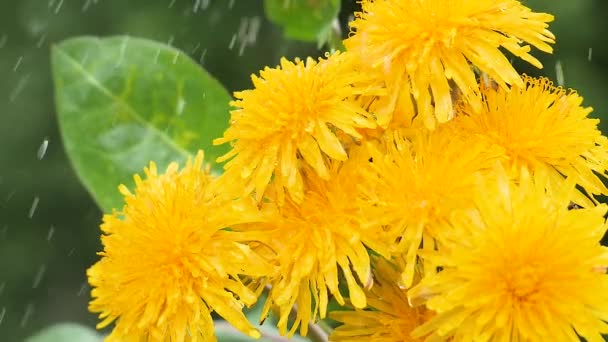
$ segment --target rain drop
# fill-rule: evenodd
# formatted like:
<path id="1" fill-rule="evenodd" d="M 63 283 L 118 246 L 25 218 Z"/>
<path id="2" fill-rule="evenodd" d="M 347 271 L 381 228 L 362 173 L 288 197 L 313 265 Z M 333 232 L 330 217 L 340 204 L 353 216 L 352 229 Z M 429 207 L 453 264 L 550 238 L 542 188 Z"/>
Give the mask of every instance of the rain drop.
<path id="1" fill-rule="evenodd" d="M 42 160 L 46 154 L 49 142 L 48 138 L 45 138 L 39 147 L 39 148 L 37 152 L 37 156 L 38 160 Z"/>
<path id="2" fill-rule="evenodd" d="M 22 77 L 17 81 L 17 85 L 15 87 L 11 92 L 9 96 L 9 100 L 11 103 L 15 101 L 18 96 L 24 89 L 28 83 L 30 78 L 30 74 L 28 72 L 28 74 Z"/>
<path id="3" fill-rule="evenodd" d="M 6 312 L 6 308 L 4 306 L 0 312 L 0 325 L 1 325 L 5 316 Z"/>
<path id="4" fill-rule="evenodd" d="M 87 287 L 88 289 L 88 284 L 86 281 L 82 283 L 80 288 L 77 294 L 77 296 L 83 296 L 81 295 L 85 294 Z"/>
<path id="5" fill-rule="evenodd" d="M 35 213 L 36 210 L 38 206 L 39 201 L 39 197 L 37 196 L 33 199 L 32 205 L 29 211 L 28 216 L 31 219 Z"/>
<path id="6" fill-rule="evenodd" d="M 22 328 L 26 326 L 29 321 L 29 320 L 34 312 L 34 306 L 32 303 L 28 303 L 30 304 L 27 304 L 26 309 L 20 323 L 20 325 Z"/>
<path id="7" fill-rule="evenodd" d="M 180 97 L 177 102 L 176 109 L 176 111 L 177 115 L 181 115 L 183 113 L 186 103 L 186 101 L 182 98 Z"/>
<path id="8" fill-rule="evenodd" d="M 36 44 L 37 49 L 38 48 L 41 48 L 45 41 L 47 37 L 47 34 L 46 33 L 42 35 Z"/>
<path id="9" fill-rule="evenodd" d="M 58 14 L 62 6 L 64 1 L 63 0 L 59 0 L 59 1 L 55 9 L 55 14 Z"/>
<path id="10" fill-rule="evenodd" d="M 54 234 L 55 229 L 53 225 L 51 225 L 47 234 L 47 241 L 50 241 L 52 238 Z"/>
<path id="11" fill-rule="evenodd" d="M 23 59 L 23 56 L 20 56 L 15 64 L 14 69 L 13 67 L 13 71 L 15 71 L 16 72 L 19 67 L 20 66 Z"/>
<path id="12" fill-rule="evenodd" d="M 556 74 L 557 84 L 560 86 L 564 86 L 565 82 L 564 81 L 564 75 L 562 66 L 561 61 L 558 60 L 555 65 Z"/>
<path id="13" fill-rule="evenodd" d="M 38 287 L 43 277 L 46 270 L 46 267 L 43 263 L 38 270 L 35 276 L 32 287 L 34 289 Z"/>
<path id="14" fill-rule="evenodd" d="M 593 51 L 591 47 L 588 49 L 588 61 L 591 61 L 592 59 L 592 53 Z"/>

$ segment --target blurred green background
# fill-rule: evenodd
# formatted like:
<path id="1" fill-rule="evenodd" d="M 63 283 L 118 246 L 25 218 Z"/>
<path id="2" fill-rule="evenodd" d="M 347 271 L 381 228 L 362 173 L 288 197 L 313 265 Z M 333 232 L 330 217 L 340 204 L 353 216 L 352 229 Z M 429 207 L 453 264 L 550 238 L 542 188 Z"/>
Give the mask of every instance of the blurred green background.
<path id="1" fill-rule="evenodd" d="M 202 64 L 231 91 L 248 88 L 250 75 L 266 65 L 276 65 L 281 56 L 295 57 L 321 54 L 314 44 L 289 41 L 282 37 L 281 31 L 264 17 L 262 0 L 163 0 L 155 1 L 133 0 L 0 0 L 0 324 L 0 341 L 19 341 L 54 322 L 73 321 L 94 325 L 97 317 L 87 312 L 89 290 L 84 272 L 96 259 L 95 253 L 100 249 L 98 225 L 102 214 L 78 180 L 63 150 L 55 115 L 49 56 L 50 46 L 66 38 L 82 35 L 106 35 L 127 34 L 166 42 L 185 51 Z M 602 119 L 602 130 L 608 133 L 608 22 L 604 19 L 608 9 L 608 0 L 552 1 L 526 1 L 533 10 L 550 12 L 557 16 L 551 28 L 558 38 L 555 53 L 551 56 L 536 52 L 545 65 L 544 74 L 556 80 L 556 70 L 561 68 L 566 86 L 578 89 L 585 99 L 585 104 L 595 108 L 594 115 Z M 241 47 L 230 43 L 244 23 L 259 22 L 259 30 L 254 43 Z M 356 6 L 355 1 L 344 0 L 340 18 L 344 26 Z M 517 61 L 516 66 L 523 72 L 534 74 L 541 73 Z"/>

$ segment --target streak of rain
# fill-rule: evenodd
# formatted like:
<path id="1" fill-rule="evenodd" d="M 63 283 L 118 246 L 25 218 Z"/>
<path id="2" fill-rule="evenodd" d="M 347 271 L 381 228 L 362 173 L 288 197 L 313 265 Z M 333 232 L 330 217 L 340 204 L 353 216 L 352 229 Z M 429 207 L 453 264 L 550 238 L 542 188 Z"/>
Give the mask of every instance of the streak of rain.
<path id="1" fill-rule="evenodd" d="M 78 292 L 77 291 L 77 296 L 81 296 L 84 295 L 88 287 L 88 285 L 87 281 L 86 281 L 81 284 L 81 285 Z"/>
<path id="2" fill-rule="evenodd" d="M 593 51 L 591 47 L 588 50 L 588 61 L 591 61 L 592 59 L 592 55 Z"/>
<path id="3" fill-rule="evenodd" d="M 35 308 L 33 304 L 32 303 L 28 303 L 25 310 L 24 315 L 23 315 L 20 323 L 20 327 L 25 327 L 29 321 L 35 310 Z"/>
<path id="4" fill-rule="evenodd" d="M 186 101 L 181 97 L 179 97 L 176 106 L 176 111 L 177 115 L 181 115 L 182 114 L 184 110 L 186 105 Z"/>
<path id="5" fill-rule="evenodd" d="M 42 264 L 39 268 L 34 278 L 34 280 L 32 286 L 33 289 L 37 288 L 39 286 L 46 271 L 46 265 L 44 264 Z"/>
<path id="6" fill-rule="evenodd" d="M 14 66 L 13 71 L 15 71 L 16 72 L 21 64 L 23 59 L 23 56 L 20 56 L 17 60 Z"/>
<path id="7" fill-rule="evenodd" d="M 47 234 L 47 241 L 50 241 L 53 237 L 55 230 L 54 226 L 52 225 L 51 225 Z"/>
<path id="8" fill-rule="evenodd" d="M 5 202 L 6 202 L 10 201 L 15 194 L 16 192 L 16 190 L 13 190 L 9 192 L 5 198 Z"/>
<path id="9" fill-rule="evenodd" d="M 8 40 L 8 38 L 7 34 L 3 34 L 0 38 L 0 48 L 3 48 L 6 44 Z"/>
<path id="10" fill-rule="evenodd" d="M 61 9 L 61 8 L 63 4 L 64 0 L 59 0 L 58 4 L 57 5 L 54 10 L 55 14 L 58 14 Z"/>
<path id="11" fill-rule="evenodd" d="M 44 35 L 43 33 L 37 42 L 36 45 L 37 48 L 41 48 L 46 40 L 47 39 L 47 35 L 45 32 Z"/>
<path id="12" fill-rule="evenodd" d="M 17 80 L 17 85 L 13 89 L 9 95 L 9 100 L 12 104 L 16 99 L 22 92 L 28 83 L 30 78 L 30 74 L 29 73 L 19 78 L 18 82 Z"/>
<path id="13" fill-rule="evenodd" d="M 204 10 L 208 8 L 210 4 L 210 0 L 195 0 L 194 3 L 193 8 L 193 12 L 196 13 L 200 8 L 200 10 Z"/>
<path id="14" fill-rule="evenodd" d="M 560 86 L 564 86 L 565 83 L 563 69 L 561 62 L 561 61 L 558 60 L 555 65 L 555 67 L 557 83 Z"/>
<path id="15" fill-rule="evenodd" d="M 204 64 L 205 57 L 207 53 L 207 48 L 206 48 L 202 50 L 199 60 L 199 64 L 201 65 L 205 65 Z"/>
<path id="16" fill-rule="evenodd" d="M 129 39 L 129 36 L 125 36 L 125 38 L 123 39 L 120 47 L 119 56 L 116 66 L 117 67 L 121 65 L 124 59 L 125 54 Z"/>
<path id="17" fill-rule="evenodd" d="M 161 50 L 162 49 L 158 48 L 155 55 L 154 60 L 154 64 L 158 64 L 158 59 L 160 55 L 161 51 Z"/>
<path id="18" fill-rule="evenodd" d="M 6 312 L 6 307 L 3 307 L 1 311 L 0 312 L 0 325 L 1 325 L 5 316 Z"/>
<path id="19" fill-rule="evenodd" d="M 31 207 L 29 211 L 28 216 L 30 219 L 33 218 L 33 217 L 38 206 L 39 201 L 39 197 L 37 196 L 36 196 L 33 201 Z"/>
<path id="20" fill-rule="evenodd" d="M 261 25 L 261 18 L 257 17 L 246 18 L 242 18 L 239 25 L 238 31 L 233 35 L 229 45 L 229 50 L 233 49 L 237 43 L 239 47 L 238 52 L 239 56 L 242 56 L 246 47 L 255 44 Z"/>
<path id="21" fill-rule="evenodd" d="M 49 139 L 47 138 L 45 138 L 39 147 L 38 151 L 37 152 L 37 156 L 38 160 L 42 160 L 46 154 L 49 143 Z"/>

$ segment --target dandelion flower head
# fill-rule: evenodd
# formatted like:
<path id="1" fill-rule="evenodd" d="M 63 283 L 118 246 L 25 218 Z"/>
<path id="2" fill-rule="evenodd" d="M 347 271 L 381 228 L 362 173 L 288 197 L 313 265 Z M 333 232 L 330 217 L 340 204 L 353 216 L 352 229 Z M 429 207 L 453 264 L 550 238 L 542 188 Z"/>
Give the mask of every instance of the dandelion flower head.
<path id="1" fill-rule="evenodd" d="M 365 342 L 369 341 L 382 342 L 411 342 L 422 341 L 422 338 L 414 338 L 410 336 L 413 330 L 431 317 L 431 312 L 420 306 L 415 308 L 410 306 L 406 295 L 406 291 L 398 286 L 401 266 L 395 265 L 386 259 L 375 257 L 373 261 L 374 285 L 365 291 L 367 296 L 368 306 L 367 310 L 335 311 L 330 312 L 330 318 L 343 323 L 333 331 L 330 337 L 330 341 L 339 342 Z"/>
<path id="2" fill-rule="evenodd" d="M 252 305 L 257 299 L 254 293 L 240 282 L 239 274 L 261 276 L 268 272 L 267 264 L 224 228 L 244 222 L 259 220 L 255 203 L 236 200 L 218 193 L 208 168 L 202 169 L 203 156 L 200 152 L 194 161 L 189 163 L 179 172 L 177 163 L 172 163 L 163 174 L 158 174 L 156 166 L 153 162 L 145 169 L 146 179 L 135 176 L 135 194 L 128 190 L 124 185 L 119 188 L 127 203 L 122 210 L 105 216 L 101 226 L 103 249 L 100 260 L 86 272 L 93 290 L 90 311 L 101 313 L 98 328 L 102 328 L 115 321 L 115 326 L 107 341 L 215 341 L 211 312 L 215 311 L 239 330 L 252 337 L 259 337 L 260 333 L 248 322 L 242 312 L 243 305 Z"/>
<path id="3" fill-rule="evenodd" d="M 608 332 L 606 320 L 608 316 L 608 249 L 599 244 L 607 228 L 604 218 L 607 207 L 602 205 L 586 209 L 568 210 L 570 192 L 574 191 L 574 182 L 554 193 L 548 193 L 545 183 L 523 171 L 517 186 L 512 183 L 503 169 L 497 182 L 487 182 L 479 188 L 474 200 L 477 209 L 459 212 L 449 221 L 453 229 L 445 230 L 440 238 L 441 246 L 436 255 L 442 268 L 438 273 L 426 277 L 407 293 L 413 301 L 426 298 L 426 307 L 438 313 L 435 317 L 415 330 L 412 335 L 434 341 L 463 340 L 488 341 L 579 341 L 579 335 L 590 341 L 603 341 L 602 335 Z"/>
<path id="4" fill-rule="evenodd" d="M 522 84 L 520 77 L 501 50 L 505 50 L 537 67 L 542 67 L 541 63 L 529 53 L 531 49 L 525 42 L 545 52 L 553 51 L 549 44 L 554 42 L 554 35 L 547 30 L 547 23 L 553 20 L 553 16 L 543 13 L 536 13 L 515 0 L 362 0 L 362 12 L 356 13 L 356 20 L 350 23 L 354 33 L 344 42 L 347 50 L 359 56 L 363 64 L 383 71 L 386 85 L 389 90 L 389 107 L 384 116 L 389 116 L 399 97 L 414 97 L 418 115 L 429 128 L 435 127 L 436 122 L 447 122 L 453 115 L 453 106 L 450 93 L 454 85 L 466 100 L 479 108 L 479 90 L 472 66 L 491 77 L 502 87 Z M 388 123 L 388 119 L 381 117 L 381 122 Z"/>
<path id="5" fill-rule="evenodd" d="M 347 154 L 336 132 L 342 132 L 352 137 L 361 138 L 357 128 L 375 128 L 375 119 L 360 106 L 355 97 L 367 91 L 367 86 L 358 88 L 358 84 L 370 77 L 354 69 L 355 64 L 348 53 L 335 53 L 319 61 L 309 58 L 305 62 L 297 59 L 293 63 L 283 58 L 278 68 L 267 68 L 260 72 L 260 76 L 252 76 L 254 89 L 234 93 L 237 100 L 231 103 L 236 109 L 232 111 L 230 125 L 223 137 L 215 140 L 215 145 L 232 141 L 232 150 L 217 161 L 231 160 L 225 165 L 226 172 L 236 172 L 236 177 L 246 179 L 245 194 L 254 192 L 260 201 L 272 177 L 280 186 L 279 191 L 285 189 L 299 203 L 302 199 L 304 188 L 300 171 L 302 163 L 309 164 L 320 177 L 327 179 L 329 175 L 326 159 L 347 160 Z"/>
<path id="6" fill-rule="evenodd" d="M 382 255 L 388 256 L 389 246 L 383 241 L 381 231 L 362 229 L 362 216 L 354 201 L 355 184 L 349 170 L 345 171 L 341 162 L 331 162 L 328 169 L 332 176 L 330 181 L 323 180 L 307 167 L 304 171 L 307 187 L 302 204 L 297 204 L 289 198 L 280 208 L 279 216 L 269 223 L 274 239 L 271 248 L 277 252 L 276 260 L 278 265 L 277 274 L 269 279 L 270 290 L 267 309 L 272 305 L 279 308 L 279 318 L 278 327 L 282 334 L 286 333 L 289 316 L 294 307 L 297 306 L 297 314 L 289 334 L 293 334 L 298 327 L 303 335 L 307 334 L 308 324 L 326 316 L 327 307 L 330 296 L 344 306 L 346 298 L 340 292 L 339 283 L 341 278 L 346 281 L 349 302 L 356 308 L 366 307 L 366 299 L 363 289 L 367 286 L 371 286 L 371 268 L 367 247 Z"/>
<path id="7" fill-rule="evenodd" d="M 515 178 L 522 167 L 526 167 L 534 174 L 546 173 L 551 180 L 549 185 L 558 186 L 569 176 L 573 177 L 584 190 L 591 194 L 608 194 L 608 190 L 603 183 L 608 165 L 608 140 L 598 129 L 599 120 L 588 116 L 593 109 L 581 106 L 583 98 L 575 92 L 556 87 L 547 78 L 534 78 L 525 76 L 523 87 L 514 86 L 510 89 L 495 88 L 490 86 L 481 86 L 484 102 L 481 110 L 477 111 L 466 103 L 458 107 L 455 124 L 464 134 L 477 136 L 502 149 L 506 167 Z M 594 206 L 578 192 L 572 200 L 583 206 Z"/>
<path id="8" fill-rule="evenodd" d="M 419 248 L 422 242 L 423 248 L 434 248 L 434 235 L 453 210 L 470 206 L 472 190 L 476 187 L 476 173 L 490 170 L 498 155 L 497 151 L 474 137 L 460 137 L 448 126 L 444 126 L 434 131 L 423 129 L 387 131 L 380 142 L 366 142 L 371 162 L 361 169 L 361 179 L 365 186 L 360 187 L 359 195 L 362 210 L 375 219 L 367 222 L 380 227 L 387 227 L 388 233 L 397 241 L 396 253 L 407 253 L 403 284 L 407 287 L 411 286 Z"/>

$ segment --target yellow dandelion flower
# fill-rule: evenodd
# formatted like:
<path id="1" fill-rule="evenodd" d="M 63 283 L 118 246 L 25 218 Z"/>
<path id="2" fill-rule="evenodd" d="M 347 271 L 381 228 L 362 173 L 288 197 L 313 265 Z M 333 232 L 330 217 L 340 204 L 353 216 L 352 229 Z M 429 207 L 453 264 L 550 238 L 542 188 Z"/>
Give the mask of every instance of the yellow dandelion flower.
<path id="1" fill-rule="evenodd" d="M 484 101 L 482 110 L 477 111 L 466 103 L 459 107 L 455 125 L 466 134 L 475 135 L 502 149 L 505 158 L 505 165 L 515 177 L 523 166 L 538 174 L 547 174 L 552 180 L 550 185 L 557 186 L 564 181 L 564 176 L 575 177 L 579 185 L 589 194 L 608 194 L 608 190 L 603 183 L 608 165 L 608 140 L 598 129 L 599 120 L 590 118 L 589 114 L 593 109 L 580 106 L 584 99 L 574 92 L 554 87 L 548 79 L 524 77 L 524 87 L 514 86 L 509 90 L 484 86 L 482 90 Z M 576 194 L 572 200 L 584 206 L 594 205 L 581 194 Z"/>
<path id="2" fill-rule="evenodd" d="M 211 312 L 215 311 L 238 329 L 252 337 L 259 337 L 260 333 L 248 322 L 242 312 L 243 305 L 252 305 L 257 299 L 256 295 L 239 281 L 239 274 L 262 276 L 269 271 L 264 261 L 253 253 L 245 243 L 241 243 L 225 228 L 244 222 L 260 220 L 254 201 L 236 200 L 221 194 L 215 188 L 208 168 L 202 170 L 203 156 L 202 152 L 179 172 L 177 163 L 172 163 L 163 174 L 159 175 L 153 162 L 145 170 L 146 180 L 134 175 L 136 186 L 135 193 L 131 193 L 124 185 L 119 188 L 127 203 L 122 210 L 105 216 L 101 226 L 104 250 L 98 254 L 103 257 L 86 272 L 93 290 L 90 311 L 101 313 L 98 328 L 102 328 L 115 321 L 115 326 L 107 341 L 215 341 Z"/>
<path id="3" fill-rule="evenodd" d="M 362 229 L 361 219 L 362 215 L 355 202 L 353 192 L 356 185 L 350 175 L 353 169 L 342 167 L 341 163 L 334 162 L 329 165 L 329 171 L 332 176 L 330 181 L 323 180 L 307 167 L 304 172 L 307 186 L 302 203 L 298 204 L 288 197 L 275 220 L 269 223 L 269 235 L 273 236 L 271 247 L 276 253 L 277 273 L 266 282 L 271 288 L 265 310 L 267 314 L 271 306 L 278 308 L 279 314 L 278 328 L 281 333 L 292 335 L 300 327 L 301 334 L 306 335 L 309 323 L 326 316 L 327 305 L 331 294 L 340 304 L 345 304 L 345 299 L 339 290 L 340 274 L 347 283 L 349 300 L 357 308 L 365 307 L 366 300 L 363 288 L 371 285 L 371 269 L 367 247 L 383 255 L 388 256 L 388 245 L 381 240 L 381 232 Z M 296 306 L 297 314 L 289 332 L 287 330 L 289 315 Z"/>
<path id="4" fill-rule="evenodd" d="M 406 342 L 423 341 L 419 338 L 409 336 L 413 330 L 432 317 L 431 312 L 422 307 L 412 308 L 409 304 L 405 291 L 398 286 L 400 275 L 399 268 L 382 258 L 374 258 L 373 266 L 374 280 L 374 285 L 366 291 L 369 310 L 341 311 L 334 311 L 329 313 L 329 317 L 343 324 L 336 328 L 330 336 L 329 340 L 335 342 Z"/>
<path id="5" fill-rule="evenodd" d="M 388 123 L 398 99 L 413 96 L 419 116 L 429 128 L 433 128 L 436 120 L 440 122 L 448 121 L 453 116 L 451 90 L 458 89 L 466 100 L 479 108 L 479 90 L 471 64 L 498 82 L 501 86 L 522 84 L 520 77 L 500 49 L 505 50 L 541 69 L 541 63 L 529 54 L 530 46 L 521 44 L 526 42 L 545 52 L 552 52 L 553 34 L 547 30 L 547 23 L 553 20 L 553 16 L 543 13 L 535 13 L 515 0 L 448 0 L 362 0 L 362 12 L 356 13 L 357 18 L 351 24 L 354 33 L 344 42 L 349 52 L 354 52 L 366 66 L 383 71 L 387 88 L 391 90 L 386 111 L 377 113 L 381 116 L 379 123 L 383 125 Z"/>
<path id="6" fill-rule="evenodd" d="M 527 172 L 523 172 L 517 186 L 510 183 L 505 171 L 499 168 L 502 174 L 497 181 L 483 183 L 478 190 L 474 200 L 477 209 L 456 213 L 450 221 L 451 229 L 445 229 L 440 238 L 442 244 L 437 256 L 443 269 L 434 275 L 429 275 L 407 293 L 414 301 L 421 299 L 426 300 L 426 307 L 438 313 L 435 317 L 414 331 L 414 337 L 426 336 L 429 341 L 578 341 L 580 335 L 588 341 L 603 341 L 601 334 L 608 333 L 608 279 L 608 248 L 601 246 L 600 241 L 608 228 L 603 217 L 608 208 L 604 205 L 586 209 L 568 210 L 570 192 L 574 191 L 573 181 L 555 193 L 547 193 L 545 180 L 533 179 Z"/>
<path id="7" fill-rule="evenodd" d="M 446 220 L 453 210 L 470 206 L 472 190 L 476 187 L 476 173 L 490 170 L 498 155 L 497 151 L 471 137 L 464 138 L 453 133 L 449 126 L 444 126 L 434 131 L 423 130 L 407 130 L 387 131 L 381 143 L 367 142 L 370 163 L 361 168 L 361 184 L 359 194 L 362 210 L 375 220 L 370 219 L 365 223 L 380 227 L 388 227 L 389 233 L 398 241 L 396 253 L 406 253 L 406 267 L 403 274 L 403 285 L 409 287 L 412 283 L 419 247 L 422 243 L 424 249 L 433 248 L 438 225 Z"/>
<path id="8" fill-rule="evenodd" d="M 340 131 L 357 138 L 362 137 L 356 128 L 372 128 L 376 126 L 373 117 L 360 107 L 355 97 L 370 90 L 355 85 L 370 77 L 363 73 L 355 72 L 351 56 L 346 53 L 336 53 L 318 61 L 308 58 L 306 62 L 296 59 L 295 63 L 282 58 L 280 68 L 267 68 L 260 72 L 260 77 L 252 76 L 254 89 L 234 93 L 237 100 L 230 104 L 237 108 L 232 111 L 230 125 L 223 137 L 215 140 L 214 144 L 232 142 L 232 150 L 217 161 L 231 160 L 225 165 L 226 171 L 246 180 L 245 193 L 255 192 L 259 201 L 272 177 L 280 186 L 280 190 L 286 189 L 298 203 L 303 199 L 303 181 L 300 172 L 302 161 L 311 166 L 321 178 L 328 179 L 329 173 L 325 157 L 337 160 L 347 160 L 347 153 L 336 134 Z"/>

